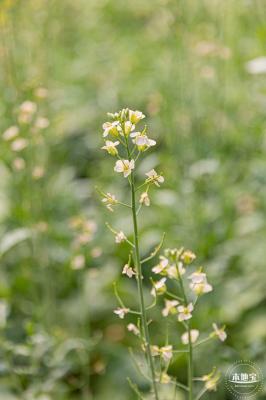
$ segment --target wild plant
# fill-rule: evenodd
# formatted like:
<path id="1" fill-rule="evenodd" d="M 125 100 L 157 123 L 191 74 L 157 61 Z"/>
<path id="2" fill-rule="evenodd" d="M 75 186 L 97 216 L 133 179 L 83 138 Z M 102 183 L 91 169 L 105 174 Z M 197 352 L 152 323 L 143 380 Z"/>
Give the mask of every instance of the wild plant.
<path id="1" fill-rule="evenodd" d="M 183 248 L 165 249 L 162 255 L 158 255 L 164 243 L 164 233 L 161 241 L 149 255 L 142 258 L 143 249 L 140 249 L 141 240 L 138 227 L 138 218 L 143 207 L 149 207 L 151 203 L 150 196 L 152 189 L 159 190 L 164 181 L 164 176 L 153 168 L 145 174 L 144 181 L 138 182 L 136 171 L 140 158 L 156 144 L 155 140 L 148 137 L 147 125 L 136 131 L 136 127 L 146 116 L 140 111 L 133 111 L 127 108 L 115 113 L 108 113 L 109 121 L 103 124 L 103 137 L 105 141 L 102 149 L 116 159 L 114 171 L 127 179 L 130 190 L 130 204 L 120 201 L 113 193 L 99 191 L 103 197 L 102 201 L 109 211 L 113 212 L 117 206 L 125 207 L 132 212 L 133 239 L 127 237 L 123 231 L 114 229 L 108 222 L 107 226 L 114 235 L 115 243 L 119 245 L 124 244 L 129 247 L 128 260 L 121 270 L 122 274 L 128 278 L 137 280 L 139 310 L 134 310 L 127 306 L 121 298 L 115 285 L 115 293 L 120 307 L 113 311 L 119 318 L 124 319 L 130 314 L 137 319 L 134 323 L 130 322 L 127 326 L 128 330 L 139 338 L 141 350 L 144 354 L 147 366 L 146 370 L 135 360 L 136 367 L 150 384 L 152 396 L 155 400 L 163 399 L 160 394 L 162 385 L 168 384 L 174 386 L 174 394 L 178 386 L 185 391 L 189 400 L 199 400 L 206 391 L 215 391 L 221 375 L 213 368 L 211 372 L 199 378 L 194 376 L 194 369 L 193 354 L 198 346 L 218 337 L 223 343 L 227 336 L 224 327 L 219 328 L 214 322 L 212 331 L 203 338 L 199 340 L 200 332 L 193 325 L 193 317 L 201 297 L 214 289 L 208 281 L 203 267 L 193 268 L 196 255 L 190 250 Z M 163 319 L 172 318 L 183 327 L 184 331 L 180 339 L 180 348 L 176 348 L 166 340 L 165 345 L 160 347 L 151 341 L 148 314 L 152 308 L 157 306 L 159 297 L 163 299 L 164 306 L 161 311 Z M 179 353 L 185 353 L 187 357 L 187 386 L 180 382 L 168 373 L 170 364 Z M 151 292 L 153 299 L 150 305 L 145 304 L 144 287 L 144 282 L 142 270 L 146 264 L 158 256 L 160 257 L 150 272 Z M 145 398 L 137 386 L 129 377 L 129 384 L 140 400 Z M 196 393 L 196 380 L 203 383 Z M 174 283 L 176 290 L 172 291 L 170 283 Z"/>

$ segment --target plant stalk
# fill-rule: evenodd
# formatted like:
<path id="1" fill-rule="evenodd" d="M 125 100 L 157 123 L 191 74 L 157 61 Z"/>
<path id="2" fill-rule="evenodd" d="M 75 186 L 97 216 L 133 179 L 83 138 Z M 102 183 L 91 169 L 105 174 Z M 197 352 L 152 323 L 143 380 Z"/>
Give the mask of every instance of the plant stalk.
<path id="1" fill-rule="evenodd" d="M 138 231 L 137 219 L 136 206 L 135 193 L 134 174 L 132 170 L 131 177 L 131 198 L 132 216 L 134 231 L 134 242 L 135 248 L 134 248 L 136 268 L 137 270 L 137 276 L 138 292 L 140 305 L 141 319 L 143 330 L 145 343 L 145 347 L 147 354 L 148 362 L 150 367 L 152 382 L 153 389 L 156 400 L 159 400 L 157 388 L 154 364 L 151 352 L 149 332 L 147 321 L 146 311 L 144 299 L 142 279 L 142 269 L 141 265 L 139 248 Z"/>
<path id="2" fill-rule="evenodd" d="M 188 389 L 189 387 L 188 398 L 189 400 L 193 400 L 193 348 L 191 338 L 190 322 L 188 319 L 187 325 L 188 337 L 189 341 L 188 346 Z M 188 304 L 188 302 L 183 283 L 182 277 L 180 274 L 179 279 L 179 281 L 180 287 L 184 301 L 186 307 Z"/>

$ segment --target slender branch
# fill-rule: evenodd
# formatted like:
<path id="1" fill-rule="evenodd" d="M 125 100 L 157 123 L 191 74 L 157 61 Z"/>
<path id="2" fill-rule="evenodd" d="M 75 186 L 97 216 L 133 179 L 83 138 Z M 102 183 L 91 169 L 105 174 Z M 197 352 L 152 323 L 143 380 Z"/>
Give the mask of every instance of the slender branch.
<path id="1" fill-rule="evenodd" d="M 193 345 L 194 348 L 199 346 L 200 345 L 205 343 L 213 339 L 213 338 L 209 336 L 209 337 L 206 338 L 201 340 L 201 341 L 198 342 Z"/>
<path id="2" fill-rule="evenodd" d="M 151 253 L 149 256 L 140 261 L 141 264 L 143 264 L 155 257 L 158 253 L 163 245 L 166 233 L 164 232 L 162 236 L 162 238 L 160 242 Z"/>
<path id="3" fill-rule="evenodd" d="M 113 234 L 117 235 L 118 234 L 118 230 L 117 232 L 114 228 L 113 229 L 107 221 L 106 223 L 105 223 L 107 227 Z M 135 246 L 133 243 L 126 238 L 127 239 L 124 239 L 133 249 Z"/>
<path id="4" fill-rule="evenodd" d="M 184 299 L 168 291 L 164 292 L 170 297 L 180 301 L 184 301 Z"/>
<path id="5" fill-rule="evenodd" d="M 188 359 L 188 377 L 189 395 L 189 400 L 193 400 L 193 350 L 191 337 L 190 322 L 188 319 L 187 324 L 187 329 L 189 342 L 188 345 L 188 352 L 189 350 Z M 182 295 L 186 306 L 188 305 L 188 301 L 184 287 L 182 278 L 181 273 L 179 277 L 179 282 Z"/>
<path id="6" fill-rule="evenodd" d="M 118 292 L 116 282 L 114 282 L 113 285 L 114 289 L 114 293 L 116 298 L 118 302 L 121 307 L 121 308 L 128 309 L 128 313 L 138 315 L 140 315 L 140 312 L 132 310 L 127 307 L 126 307 L 121 298 Z"/>
<path id="7" fill-rule="evenodd" d="M 108 198 L 108 195 L 105 193 L 100 189 L 96 186 L 95 185 L 95 189 L 99 195 L 103 196 L 104 198 Z M 131 206 L 125 203 L 118 200 L 116 200 L 114 204 L 111 204 L 115 206 L 117 204 L 124 206 L 131 209 Z"/>
<path id="8" fill-rule="evenodd" d="M 138 186 L 135 190 L 136 193 L 139 189 L 140 189 L 148 184 L 146 181 L 144 183 Z"/>
<path id="9" fill-rule="evenodd" d="M 208 389 L 204 387 L 200 392 L 196 398 L 195 400 L 199 400 L 206 392 Z"/>
<path id="10" fill-rule="evenodd" d="M 138 397 L 138 399 L 142 400 L 146 400 L 144 398 L 139 391 L 136 384 L 133 383 L 129 377 L 128 376 L 127 380 L 129 384 L 129 385 L 134 392 L 135 392 Z"/>
<path id="11" fill-rule="evenodd" d="M 189 391 L 189 388 L 185 385 L 184 385 L 181 383 L 177 381 L 171 381 L 171 383 L 175 385 L 177 387 L 179 387 L 186 391 Z"/>

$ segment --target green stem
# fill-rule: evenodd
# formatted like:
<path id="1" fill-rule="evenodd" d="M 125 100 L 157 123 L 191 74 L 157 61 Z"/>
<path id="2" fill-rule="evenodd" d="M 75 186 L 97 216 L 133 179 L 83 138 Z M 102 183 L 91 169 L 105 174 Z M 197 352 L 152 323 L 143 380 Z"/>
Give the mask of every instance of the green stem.
<path id="1" fill-rule="evenodd" d="M 141 319 L 144 336 L 144 343 L 147 354 L 148 361 L 151 373 L 152 384 L 155 400 L 159 400 L 156 382 L 155 368 L 151 351 L 149 332 L 145 305 L 143 289 L 142 278 L 142 269 L 140 256 L 138 235 L 137 212 L 136 206 L 135 191 L 135 187 L 134 170 L 131 173 L 130 185 L 131 189 L 131 202 L 132 216 L 134 231 L 134 249 L 135 261 L 137 273 L 137 277 L 138 293 L 140 305 Z M 126 139 L 126 145 L 129 161 L 131 158 L 127 137 Z"/>
<path id="2" fill-rule="evenodd" d="M 191 339 L 190 322 L 188 319 L 187 324 L 187 328 L 189 341 L 188 346 L 188 381 L 189 393 L 188 398 L 189 400 L 193 400 L 193 348 Z M 179 280 L 181 292 L 184 299 L 185 305 L 186 307 L 188 304 L 188 302 L 183 283 L 182 277 L 180 274 Z"/>
<path id="3" fill-rule="evenodd" d="M 155 370 L 152 356 L 151 351 L 149 333 L 147 321 L 146 311 L 144 299 L 142 280 L 142 269 L 140 259 L 139 247 L 137 218 L 136 209 L 135 191 L 134 178 L 134 174 L 132 171 L 131 176 L 131 187 L 132 215 L 134 230 L 134 242 L 135 246 L 134 250 L 135 256 L 135 260 L 137 272 L 138 294 L 140 303 L 141 319 L 144 333 L 145 345 L 146 350 L 151 373 L 152 382 L 155 399 L 159 400 L 156 382 Z"/>

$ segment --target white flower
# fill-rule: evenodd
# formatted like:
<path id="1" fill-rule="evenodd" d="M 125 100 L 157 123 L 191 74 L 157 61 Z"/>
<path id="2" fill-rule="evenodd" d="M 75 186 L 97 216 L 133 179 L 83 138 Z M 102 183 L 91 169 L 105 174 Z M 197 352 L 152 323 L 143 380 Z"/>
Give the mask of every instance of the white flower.
<path id="1" fill-rule="evenodd" d="M 186 271 L 184 267 L 183 268 L 183 264 L 184 263 L 180 262 L 178 264 L 178 272 L 180 276 L 184 275 Z"/>
<path id="2" fill-rule="evenodd" d="M 109 154 L 114 156 L 118 154 L 118 152 L 116 148 L 116 146 L 118 146 L 120 142 L 118 141 L 113 142 L 108 140 L 105 142 L 105 146 L 104 146 L 100 148 L 106 150 Z"/>
<path id="3" fill-rule="evenodd" d="M 155 282 L 154 286 L 151 291 L 151 295 L 155 297 L 157 293 L 157 295 L 161 295 L 166 291 L 166 287 L 165 282 L 166 282 L 166 278 L 162 278 L 162 279 L 156 282 Z"/>
<path id="4" fill-rule="evenodd" d="M 213 287 L 208 283 L 192 283 L 189 285 L 191 289 L 195 294 L 199 296 L 200 295 L 211 292 L 213 289 Z"/>
<path id="5" fill-rule="evenodd" d="M 141 111 L 137 111 L 129 110 L 129 119 L 131 123 L 136 124 L 141 120 L 145 118 L 145 116 Z"/>
<path id="6" fill-rule="evenodd" d="M 162 372 L 160 375 L 160 383 L 163 384 L 169 384 L 171 382 L 171 378 L 166 372 Z"/>
<path id="7" fill-rule="evenodd" d="M 71 268 L 74 270 L 79 270 L 84 268 L 85 266 L 85 256 L 83 254 L 79 254 L 77 255 L 76 255 L 73 259 L 71 263 Z"/>
<path id="8" fill-rule="evenodd" d="M 177 279 L 178 277 L 178 272 L 176 266 L 172 264 L 167 267 L 166 271 L 168 278 L 173 279 Z"/>
<path id="9" fill-rule="evenodd" d="M 126 240 L 126 237 L 124 233 L 122 232 L 124 231 L 121 231 L 117 233 L 115 237 L 115 241 L 116 243 L 120 243 Z"/>
<path id="10" fill-rule="evenodd" d="M 37 109 L 37 105 L 31 101 L 27 101 L 23 102 L 20 106 L 20 110 L 22 113 L 26 113 L 31 114 L 35 113 Z"/>
<path id="11" fill-rule="evenodd" d="M 194 308 L 191 302 L 186 306 L 182 306 L 182 305 L 177 307 L 178 313 L 179 313 L 178 318 L 179 321 L 183 321 L 192 318 L 192 312 Z"/>
<path id="12" fill-rule="evenodd" d="M 189 278 L 192 281 L 190 285 L 189 285 L 192 290 L 196 295 L 200 295 L 202 294 L 211 292 L 213 289 L 213 288 L 207 281 L 206 274 L 202 272 L 199 270 L 190 275 Z"/>
<path id="13" fill-rule="evenodd" d="M 114 171 L 119 173 L 123 173 L 124 177 L 128 177 L 131 173 L 135 166 L 134 160 L 117 160 L 114 169 Z"/>
<path id="14" fill-rule="evenodd" d="M 13 162 L 13 166 L 15 170 L 20 171 L 24 169 L 26 165 L 25 160 L 22 158 L 19 157 L 15 158 Z"/>
<path id="15" fill-rule="evenodd" d="M 217 384 L 220 378 L 220 373 L 218 372 L 216 372 L 216 368 L 213 368 L 212 372 L 207 375 L 202 376 L 201 380 L 204 382 L 205 382 L 205 388 L 210 391 L 216 391 L 217 387 Z"/>
<path id="16" fill-rule="evenodd" d="M 195 329 L 191 329 L 190 332 L 191 343 L 195 343 L 197 340 L 199 336 L 199 331 Z M 181 340 L 184 345 L 187 345 L 189 342 L 189 337 L 188 332 L 186 332 L 181 336 Z"/>
<path id="17" fill-rule="evenodd" d="M 185 264 L 189 264 L 196 259 L 196 255 L 190 250 L 187 250 L 182 253 L 181 258 L 184 262 Z"/>
<path id="18" fill-rule="evenodd" d="M 246 63 L 246 70 L 251 74 L 261 74 L 266 73 L 266 57 L 264 56 L 262 56 L 254 59 Z"/>
<path id="19" fill-rule="evenodd" d="M 35 124 L 36 128 L 43 129 L 47 128 L 50 124 L 49 120 L 47 118 L 43 117 L 38 117 L 35 122 Z"/>
<path id="20" fill-rule="evenodd" d="M 32 172 L 32 177 L 37 180 L 43 177 L 45 173 L 44 167 L 36 165 L 38 166 L 35 166 Z"/>
<path id="21" fill-rule="evenodd" d="M 102 127 L 103 127 L 104 131 L 103 133 L 103 137 L 105 137 L 109 134 L 113 135 L 114 136 L 119 136 L 120 133 L 121 135 L 122 129 L 119 122 L 117 121 L 113 121 L 115 122 L 108 122 L 104 123 Z"/>
<path id="22" fill-rule="evenodd" d="M 164 182 L 164 180 L 163 176 L 157 174 L 157 172 L 153 169 L 146 173 L 146 176 L 148 176 L 148 179 L 146 179 L 146 183 L 153 183 L 157 186 L 160 187 L 160 184 Z"/>
<path id="23" fill-rule="evenodd" d="M 225 331 L 225 327 L 221 328 L 218 328 L 217 324 L 215 323 L 212 324 L 214 331 L 211 335 L 213 336 L 217 336 L 223 343 L 226 340 L 227 336 L 227 335 Z"/>
<path id="24" fill-rule="evenodd" d="M 134 132 L 130 134 L 131 138 L 136 138 L 132 140 L 133 143 L 137 145 L 139 151 L 144 151 L 150 147 L 154 146 L 156 145 L 156 141 L 148 138 L 144 133 L 140 132 Z"/>
<path id="25" fill-rule="evenodd" d="M 23 138 L 20 138 L 16 139 L 16 140 L 12 142 L 11 147 L 12 150 L 17 152 L 21 151 L 27 147 L 28 143 L 29 142 L 25 139 Z"/>
<path id="26" fill-rule="evenodd" d="M 136 274 L 132 267 L 131 267 L 127 264 L 125 264 L 123 268 L 122 274 L 124 274 L 128 276 L 130 278 L 132 278 L 133 275 L 137 275 Z"/>
<path id="27" fill-rule="evenodd" d="M 151 350 L 152 356 L 156 356 L 160 355 L 160 349 L 157 345 L 153 345 L 152 347 L 151 345 Z"/>
<path id="28" fill-rule="evenodd" d="M 102 201 L 106 206 L 109 211 L 113 211 L 112 205 L 114 205 L 118 203 L 118 202 L 115 196 L 108 192 L 102 200 Z"/>
<path id="29" fill-rule="evenodd" d="M 177 300 L 167 300 L 166 298 L 165 303 L 165 307 L 162 311 L 162 315 L 165 317 L 166 317 L 170 314 L 175 314 L 177 312 L 176 307 L 179 303 Z"/>
<path id="30" fill-rule="evenodd" d="M 130 122 L 131 121 L 126 121 L 124 124 L 124 132 L 127 137 L 130 133 L 131 132 L 135 129 L 135 125 Z"/>
<path id="31" fill-rule="evenodd" d="M 24 101 L 20 106 L 19 112 L 20 110 L 19 117 L 18 117 L 20 122 L 23 123 L 27 123 L 31 122 L 33 115 L 36 111 L 37 109 L 37 105 L 31 101 Z"/>
<path id="32" fill-rule="evenodd" d="M 127 308 L 116 308 L 118 309 L 114 310 L 114 312 L 117 316 L 118 315 L 119 318 L 124 319 L 125 315 L 129 312 L 129 309 Z"/>
<path id="33" fill-rule="evenodd" d="M 168 266 L 169 262 L 169 261 L 166 257 L 162 256 L 160 256 L 160 260 L 159 264 L 152 268 L 152 271 L 156 274 L 161 274 L 161 273 L 166 271 L 166 267 Z"/>
<path id="34" fill-rule="evenodd" d="M 10 127 L 4 132 L 2 136 L 4 141 L 9 141 L 13 139 L 17 136 L 19 132 L 19 128 L 16 126 L 12 126 Z"/>
<path id="35" fill-rule="evenodd" d="M 165 362 L 166 362 L 170 361 L 173 356 L 172 345 L 167 345 L 169 346 L 165 346 L 160 349 L 160 351 Z"/>
<path id="36" fill-rule="evenodd" d="M 138 336 L 140 333 L 139 328 L 138 330 L 137 326 L 132 323 L 128 324 L 127 327 L 128 331 L 133 333 L 134 334 Z"/>
<path id="37" fill-rule="evenodd" d="M 206 283 L 207 281 L 206 274 L 202 272 L 201 268 L 200 270 L 196 271 L 189 276 L 188 279 L 191 279 L 192 283 Z"/>
<path id="38" fill-rule="evenodd" d="M 160 348 L 158 346 L 154 345 L 155 346 L 151 346 L 152 357 L 153 356 L 162 356 L 163 360 L 166 362 L 170 361 L 173 356 L 173 352 L 172 347 L 171 345 L 164 346 Z"/>
<path id="39" fill-rule="evenodd" d="M 146 206 L 150 206 L 150 199 L 147 192 L 143 192 L 140 197 L 140 201 L 139 199 L 140 204 L 144 204 Z"/>

